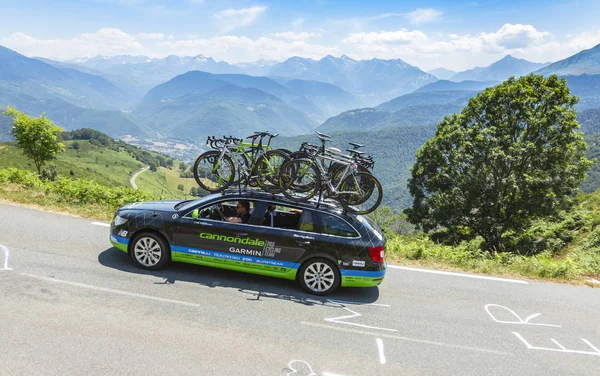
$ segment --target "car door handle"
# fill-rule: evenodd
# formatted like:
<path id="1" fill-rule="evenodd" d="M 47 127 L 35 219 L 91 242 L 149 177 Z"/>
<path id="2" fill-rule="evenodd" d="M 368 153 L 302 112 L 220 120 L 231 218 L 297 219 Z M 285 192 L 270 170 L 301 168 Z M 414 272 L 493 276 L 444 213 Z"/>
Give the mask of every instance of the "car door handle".
<path id="1" fill-rule="evenodd" d="M 233 234 L 237 237 L 244 237 L 248 236 L 248 233 L 235 233 Z"/>
<path id="2" fill-rule="evenodd" d="M 298 240 L 296 241 L 297 245 L 302 246 L 306 246 L 310 245 L 311 242 L 309 241 L 302 241 Z"/>

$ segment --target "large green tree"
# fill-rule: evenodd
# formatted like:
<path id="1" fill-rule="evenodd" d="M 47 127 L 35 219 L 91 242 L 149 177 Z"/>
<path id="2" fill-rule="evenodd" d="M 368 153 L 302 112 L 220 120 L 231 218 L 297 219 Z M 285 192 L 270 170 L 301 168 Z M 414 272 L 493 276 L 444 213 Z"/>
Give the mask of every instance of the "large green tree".
<path id="1" fill-rule="evenodd" d="M 33 160 L 39 174 L 41 174 L 41 169 L 44 163 L 54 158 L 57 154 L 63 150 L 63 145 L 59 139 L 62 129 L 51 122 L 47 117 L 43 115 L 38 118 L 31 117 L 23 113 L 12 107 L 8 107 L 4 115 L 13 117 L 13 126 L 11 131 L 18 145 L 26 156 Z"/>
<path id="2" fill-rule="evenodd" d="M 519 79 L 511 78 L 496 87 L 490 88 L 472 98 L 462 112 L 445 118 L 438 126 L 436 135 L 425 143 L 417 153 L 417 161 L 412 168 L 408 186 L 413 199 L 413 207 L 406 210 L 408 220 L 426 231 L 442 228 L 455 239 L 469 239 L 479 235 L 485 239 L 488 249 L 504 250 L 506 236 L 524 229 L 536 218 L 552 216 L 567 206 L 592 164 L 585 156 L 586 146 L 582 134 L 576 131 L 579 127 L 574 106 L 579 99 L 571 95 L 564 79 L 530 74 Z"/>

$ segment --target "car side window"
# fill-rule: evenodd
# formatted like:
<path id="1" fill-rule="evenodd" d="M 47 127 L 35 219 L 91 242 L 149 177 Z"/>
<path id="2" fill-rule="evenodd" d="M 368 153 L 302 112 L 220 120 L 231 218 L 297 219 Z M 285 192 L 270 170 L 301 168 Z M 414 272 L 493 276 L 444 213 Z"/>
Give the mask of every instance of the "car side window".
<path id="1" fill-rule="evenodd" d="M 321 221 L 321 232 L 325 234 L 346 237 L 357 237 L 358 235 L 354 229 L 344 220 L 336 216 L 331 215 L 324 213 L 319 213 Z"/>
<path id="2" fill-rule="evenodd" d="M 269 227 L 298 230 L 300 219 L 306 211 L 301 209 L 281 205 L 269 204 L 267 207 L 263 221 L 263 225 Z"/>
<path id="3" fill-rule="evenodd" d="M 237 217 L 238 215 L 237 209 L 238 201 L 222 201 L 203 208 L 199 208 L 199 218 L 220 221 L 228 217 Z M 250 207 L 250 215 L 253 211 L 254 207 L 254 203 L 250 201 L 249 203 Z"/>
<path id="4" fill-rule="evenodd" d="M 302 231 L 311 232 L 318 232 L 318 228 L 316 220 L 316 213 L 310 210 L 304 210 L 300 219 L 298 226 L 298 230 Z"/>

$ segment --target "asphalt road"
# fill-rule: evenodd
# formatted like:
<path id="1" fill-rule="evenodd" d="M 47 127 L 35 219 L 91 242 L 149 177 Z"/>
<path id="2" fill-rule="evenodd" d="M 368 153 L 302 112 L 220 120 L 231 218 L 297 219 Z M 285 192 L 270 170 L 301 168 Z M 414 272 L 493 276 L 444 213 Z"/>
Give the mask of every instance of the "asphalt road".
<path id="1" fill-rule="evenodd" d="M 0 375 L 94 375 L 98 374 L 157 375 L 527 375 L 600 375 L 600 289 L 516 280 L 470 278 L 459 274 L 437 274 L 390 268 L 382 286 L 371 289 L 342 289 L 326 300 L 303 293 L 293 282 L 176 263 L 160 273 L 135 269 L 128 257 L 108 244 L 108 228 L 88 220 L 0 204 Z"/>

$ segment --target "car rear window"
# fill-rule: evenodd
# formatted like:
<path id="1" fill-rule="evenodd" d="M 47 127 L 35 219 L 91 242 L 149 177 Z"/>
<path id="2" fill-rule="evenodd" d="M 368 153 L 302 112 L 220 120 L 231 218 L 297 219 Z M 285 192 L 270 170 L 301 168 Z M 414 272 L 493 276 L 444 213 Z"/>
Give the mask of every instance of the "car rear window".
<path id="1" fill-rule="evenodd" d="M 363 225 L 364 226 L 373 233 L 382 241 L 384 240 L 383 232 L 381 228 L 367 216 L 358 215 L 356 217 Z"/>
<path id="2" fill-rule="evenodd" d="M 319 213 L 321 221 L 321 232 L 325 234 L 346 237 L 355 237 L 359 236 L 352 226 L 342 219 L 336 216 L 331 215 L 324 213 Z"/>

